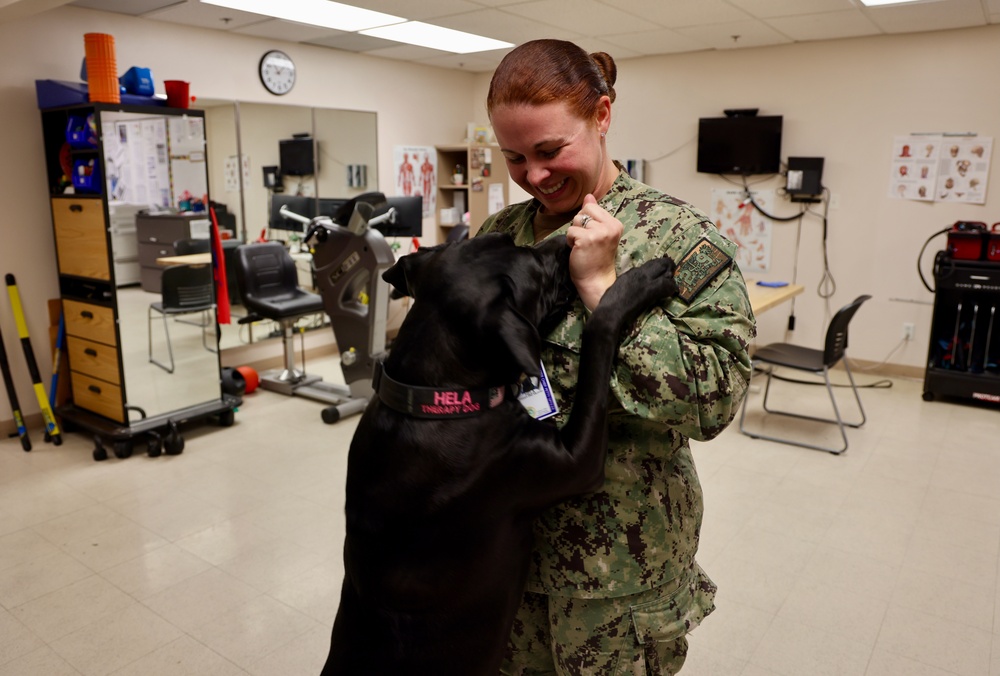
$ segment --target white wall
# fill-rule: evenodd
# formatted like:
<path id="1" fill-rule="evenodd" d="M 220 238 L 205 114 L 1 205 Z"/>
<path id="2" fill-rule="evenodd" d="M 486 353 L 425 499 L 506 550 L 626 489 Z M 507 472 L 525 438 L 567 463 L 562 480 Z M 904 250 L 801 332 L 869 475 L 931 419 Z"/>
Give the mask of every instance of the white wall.
<path id="1" fill-rule="evenodd" d="M 1000 57 L 1000 26 L 964 30 L 800 44 L 777 47 L 661 56 L 619 62 L 618 95 L 609 143 L 613 157 L 650 159 L 647 182 L 707 210 L 711 188 L 730 184 L 695 172 L 697 118 L 720 115 L 723 108 L 752 107 L 786 118 L 782 155 L 825 156 L 824 184 L 840 196 L 841 207 L 830 212 L 829 259 L 838 290 L 829 304 L 834 310 L 864 292 L 875 297 L 858 315 L 852 328 L 850 352 L 855 358 L 881 362 L 899 340 L 902 322 L 917 322 L 917 339 L 892 355 L 891 363 L 920 368 L 926 357 L 932 295 L 923 288 L 916 273 L 916 255 L 927 236 L 957 220 L 1000 221 L 1000 189 L 992 185 L 986 206 L 897 201 L 887 197 L 892 136 L 918 131 L 972 131 L 1000 138 L 1000 83 L 992 72 Z M 203 30 L 68 7 L 0 25 L 0 51 L 17 59 L 0 61 L 5 159 L 0 165 L 0 192 L 4 203 L 0 271 L 17 273 L 43 373 L 47 372 L 45 299 L 58 296 L 34 79 L 77 80 L 85 31 L 115 34 L 119 70 L 135 64 L 150 67 L 156 79 L 189 79 L 193 94 L 218 99 L 275 102 L 259 85 L 255 67 L 264 50 L 278 46 L 294 57 L 301 74 L 294 90 L 280 101 L 296 105 L 377 111 L 380 186 L 392 186 L 393 145 L 455 143 L 463 137 L 467 120 L 485 121 L 484 99 L 490 77 L 371 58 L 326 49 Z M 795 304 L 798 325 L 790 340 L 816 346 L 826 323 L 826 303 L 815 294 L 822 272 L 819 221 L 804 220 L 797 280 L 808 288 Z M 771 279 L 791 279 L 794 263 L 795 226 L 777 226 Z M 783 339 L 788 305 L 759 317 L 759 343 Z M 3 309 L 0 320 L 16 369 L 26 381 L 9 310 Z M 22 381 L 18 390 L 23 408 L 36 412 L 30 389 Z M 6 403 L 1 401 L 0 419 L 8 419 Z M 758 187 L 780 187 L 776 180 Z M 943 236 L 929 250 L 944 246 Z"/>
<path id="2" fill-rule="evenodd" d="M 65 7 L 0 25 L 0 93 L 4 159 L 0 164 L 0 233 L 0 272 L 16 274 L 42 376 L 51 372 L 46 301 L 59 295 L 40 124 L 34 85 L 36 79 L 78 81 L 84 51 L 83 35 L 89 31 L 114 34 L 119 73 L 134 65 L 150 68 L 161 92 L 163 79 L 190 80 L 192 95 L 211 98 L 378 112 L 378 183 L 393 192 L 392 146 L 454 144 L 464 137 L 470 106 L 471 74 L 363 56 L 323 48 L 206 30 L 71 7 Z M 294 90 L 282 98 L 267 94 L 258 81 L 257 64 L 262 54 L 270 48 L 282 48 L 295 60 L 299 74 Z M 0 301 L 0 322 L 15 375 L 20 405 L 27 414 L 38 412 L 7 300 Z M 0 394 L 0 421 L 12 420 L 5 392 Z"/>
<path id="3" fill-rule="evenodd" d="M 907 201 L 888 198 L 893 135 L 915 132 L 974 132 L 1000 141 L 1000 84 L 993 64 L 1000 62 L 1000 25 L 991 27 L 931 33 L 796 44 L 777 47 L 691 53 L 620 61 L 609 146 L 612 157 L 654 160 L 647 169 L 646 182 L 709 212 L 711 189 L 735 187 L 719 177 L 695 173 L 698 117 L 721 116 L 726 108 L 751 108 L 785 117 L 782 156 L 824 156 L 823 184 L 840 197 L 840 208 L 829 211 L 829 262 L 837 290 L 829 305 L 833 312 L 864 292 L 874 295 L 852 322 L 850 355 L 859 359 L 880 363 L 899 342 L 903 322 L 916 322 L 916 338 L 891 355 L 890 363 L 922 369 L 926 359 L 933 297 L 921 284 L 915 264 L 920 248 L 930 235 L 958 220 L 1000 222 L 1000 171 L 995 150 L 986 205 L 963 205 Z M 795 301 L 796 331 L 784 333 L 790 305 L 779 306 L 758 318 L 758 344 L 783 340 L 819 347 L 827 324 L 826 303 L 816 292 L 822 276 L 821 220 L 807 217 L 803 222 L 797 279 L 807 290 Z M 772 271 L 753 275 L 760 279 L 791 280 L 794 270 L 796 226 L 775 225 Z M 943 235 L 929 244 L 923 267 L 929 283 L 932 254 L 946 245 Z M 490 76 L 477 76 L 475 98 L 484 101 Z M 784 200 L 776 216 L 796 213 L 798 207 Z M 783 181 L 775 179 L 754 186 L 762 189 L 783 187 Z"/>

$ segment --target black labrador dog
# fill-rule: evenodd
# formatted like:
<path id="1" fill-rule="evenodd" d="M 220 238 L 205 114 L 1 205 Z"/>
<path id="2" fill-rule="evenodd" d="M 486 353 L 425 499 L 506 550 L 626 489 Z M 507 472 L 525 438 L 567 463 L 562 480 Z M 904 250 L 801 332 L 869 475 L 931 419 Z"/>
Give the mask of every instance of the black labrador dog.
<path id="1" fill-rule="evenodd" d="M 525 586 L 532 543 L 532 520 L 542 509 L 568 497 L 599 488 L 603 481 L 610 374 L 621 331 L 654 302 L 677 293 L 670 258 L 656 259 L 621 275 L 586 322 L 575 404 L 563 428 L 531 417 L 514 393 L 523 375 L 539 376 L 541 338 L 560 321 L 576 294 L 568 273 L 569 250 L 564 237 L 552 238 L 535 247 L 517 247 L 508 235 L 489 234 L 466 241 L 425 248 L 404 257 L 382 275 L 387 282 L 415 299 L 382 366 L 376 368 L 376 393 L 359 422 L 349 451 L 346 492 L 345 580 L 323 676 L 390 675 L 495 676 Z"/>

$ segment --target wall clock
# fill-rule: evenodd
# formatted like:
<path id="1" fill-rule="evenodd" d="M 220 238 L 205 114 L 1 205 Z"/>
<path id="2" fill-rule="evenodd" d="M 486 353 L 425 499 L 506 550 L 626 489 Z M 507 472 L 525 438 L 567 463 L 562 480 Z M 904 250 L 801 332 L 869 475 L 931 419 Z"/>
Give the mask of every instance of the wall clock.
<path id="1" fill-rule="evenodd" d="M 283 95 L 289 92 L 295 84 L 296 76 L 296 67 L 291 58 L 283 52 L 278 50 L 270 50 L 263 55 L 259 64 L 259 76 L 264 87 L 271 93 L 277 95 Z"/>

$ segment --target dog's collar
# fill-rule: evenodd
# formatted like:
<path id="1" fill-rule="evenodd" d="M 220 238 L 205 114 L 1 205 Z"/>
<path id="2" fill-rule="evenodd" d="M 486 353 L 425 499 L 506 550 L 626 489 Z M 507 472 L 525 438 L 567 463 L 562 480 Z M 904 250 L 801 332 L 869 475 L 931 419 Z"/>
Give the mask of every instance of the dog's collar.
<path id="1" fill-rule="evenodd" d="M 505 400 L 507 387 L 496 387 L 477 389 L 446 389 L 405 385 L 393 379 L 385 373 L 382 361 L 376 361 L 373 376 L 373 390 L 382 402 L 391 408 L 414 417 L 433 419 L 470 417 L 499 406 Z"/>

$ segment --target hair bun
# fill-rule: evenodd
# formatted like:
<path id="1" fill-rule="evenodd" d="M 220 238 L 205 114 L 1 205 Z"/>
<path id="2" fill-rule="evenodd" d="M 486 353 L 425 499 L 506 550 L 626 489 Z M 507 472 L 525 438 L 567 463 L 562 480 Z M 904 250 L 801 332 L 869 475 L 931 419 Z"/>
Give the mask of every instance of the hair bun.
<path id="1" fill-rule="evenodd" d="M 608 95 L 613 103 L 615 99 L 614 85 L 617 77 L 617 68 L 613 58 L 605 52 L 596 52 L 589 55 L 594 62 L 595 62 L 608 88 Z"/>

